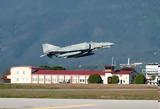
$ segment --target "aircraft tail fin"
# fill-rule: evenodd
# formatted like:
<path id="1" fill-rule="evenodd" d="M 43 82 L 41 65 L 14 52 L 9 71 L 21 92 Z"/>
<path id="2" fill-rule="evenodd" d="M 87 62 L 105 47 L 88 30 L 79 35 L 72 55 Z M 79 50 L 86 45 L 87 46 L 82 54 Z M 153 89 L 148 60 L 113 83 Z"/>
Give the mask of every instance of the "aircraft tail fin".
<path id="1" fill-rule="evenodd" d="M 43 53 L 46 54 L 51 51 L 55 51 L 61 47 L 59 47 L 54 45 L 48 44 L 42 44 Z"/>

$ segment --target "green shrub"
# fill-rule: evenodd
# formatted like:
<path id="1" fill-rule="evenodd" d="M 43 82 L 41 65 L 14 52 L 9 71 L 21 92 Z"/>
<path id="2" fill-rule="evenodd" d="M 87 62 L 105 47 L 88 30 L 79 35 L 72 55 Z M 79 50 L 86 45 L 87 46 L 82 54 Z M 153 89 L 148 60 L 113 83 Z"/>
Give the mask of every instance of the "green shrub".
<path id="1" fill-rule="evenodd" d="M 151 76 L 153 81 L 154 79 L 155 81 L 156 76 L 157 75 L 153 75 Z"/>
<path id="2" fill-rule="evenodd" d="M 88 79 L 88 83 L 103 83 L 103 81 L 100 75 L 98 74 L 92 74 L 94 75 L 90 75 Z"/>
<path id="3" fill-rule="evenodd" d="M 119 77 L 114 75 L 113 77 L 112 75 L 112 84 L 116 84 L 119 83 Z"/>
<path id="4" fill-rule="evenodd" d="M 142 74 L 137 74 L 134 81 L 135 84 L 145 84 L 145 80 L 146 80 L 144 75 Z"/>
<path id="5" fill-rule="evenodd" d="M 52 69 L 50 70 L 65 70 L 67 69 L 61 66 L 54 66 L 50 68 Z"/>

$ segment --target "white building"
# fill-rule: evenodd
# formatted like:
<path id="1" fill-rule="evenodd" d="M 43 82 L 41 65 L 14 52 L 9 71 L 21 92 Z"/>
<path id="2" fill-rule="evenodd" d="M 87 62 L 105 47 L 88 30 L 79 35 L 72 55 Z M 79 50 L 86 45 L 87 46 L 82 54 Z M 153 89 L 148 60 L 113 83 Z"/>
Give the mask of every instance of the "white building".
<path id="1" fill-rule="evenodd" d="M 112 80 L 110 80 L 113 75 L 115 75 L 119 77 L 119 84 L 129 84 L 132 82 L 134 75 L 134 71 L 130 69 L 124 70 L 118 70 L 114 71 L 114 69 L 98 70 L 47 70 L 33 67 L 27 66 L 22 66 L 18 67 L 12 67 L 10 70 L 10 75 L 7 76 L 7 78 L 11 80 L 11 83 L 27 83 L 42 84 L 46 84 L 63 83 L 80 83 L 85 84 L 89 83 L 87 81 L 90 75 L 95 74 L 99 74 L 101 77 L 103 81 L 103 84 L 110 84 Z"/>
<path id="2" fill-rule="evenodd" d="M 10 75 L 8 75 L 8 77 L 11 81 L 11 83 L 31 83 L 31 77 L 32 71 L 32 67 L 12 67 L 10 70 Z"/>
<path id="3" fill-rule="evenodd" d="M 156 63 L 157 64 L 147 64 L 146 67 L 146 75 L 147 83 L 150 84 L 156 84 L 154 85 L 160 84 L 160 64 Z"/>

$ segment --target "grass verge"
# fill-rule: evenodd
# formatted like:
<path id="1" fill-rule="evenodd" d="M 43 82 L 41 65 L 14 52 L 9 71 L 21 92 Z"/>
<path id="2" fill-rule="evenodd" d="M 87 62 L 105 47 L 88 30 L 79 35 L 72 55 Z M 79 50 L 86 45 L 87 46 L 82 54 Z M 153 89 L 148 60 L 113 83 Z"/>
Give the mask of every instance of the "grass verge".
<path id="1" fill-rule="evenodd" d="M 44 84 L 0 84 L 0 97 L 19 98 L 63 98 L 82 99 L 123 99 L 142 100 L 158 100 L 159 98 L 159 92 L 158 88 L 154 86 L 142 85 L 114 85 L 92 84 L 46 84 L 48 85 Z"/>

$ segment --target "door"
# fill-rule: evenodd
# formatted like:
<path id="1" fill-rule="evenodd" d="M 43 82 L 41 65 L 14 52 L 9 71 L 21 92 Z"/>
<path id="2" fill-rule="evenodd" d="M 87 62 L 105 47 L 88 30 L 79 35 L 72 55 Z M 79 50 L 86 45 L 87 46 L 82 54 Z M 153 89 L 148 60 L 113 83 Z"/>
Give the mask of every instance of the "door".
<path id="1" fill-rule="evenodd" d="M 112 77 L 108 77 L 108 84 L 112 84 Z"/>

